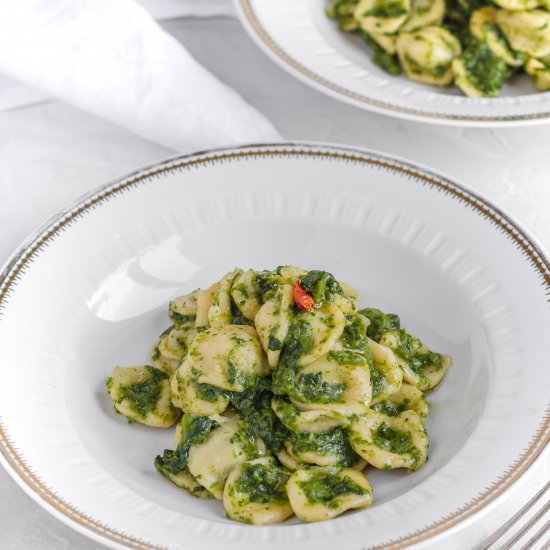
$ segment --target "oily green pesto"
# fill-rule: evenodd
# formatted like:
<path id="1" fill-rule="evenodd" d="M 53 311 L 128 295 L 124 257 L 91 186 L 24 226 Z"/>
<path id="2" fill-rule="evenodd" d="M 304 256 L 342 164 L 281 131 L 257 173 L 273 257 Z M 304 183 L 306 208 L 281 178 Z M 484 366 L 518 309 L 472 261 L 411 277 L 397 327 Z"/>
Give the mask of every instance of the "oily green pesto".
<path id="1" fill-rule="evenodd" d="M 468 79 L 474 87 L 482 92 L 483 96 L 490 97 L 497 97 L 505 81 L 511 75 L 511 70 L 504 60 L 494 55 L 486 43 L 472 38 L 468 46 L 458 58 L 463 62 Z"/>
<path id="2" fill-rule="evenodd" d="M 312 350 L 314 339 L 311 325 L 302 314 L 296 314 L 290 322 L 289 330 L 283 348 L 279 365 L 276 370 L 273 377 L 273 390 L 275 394 L 288 394 L 292 389 L 299 359 L 303 355 L 305 355 Z"/>
<path id="3" fill-rule="evenodd" d="M 340 503 L 336 500 L 332 500 L 342 495 L 349 494 L 365 495 L 369 492 L 353 480 L 347 476 L 340 477 L 337 473 L 339 468 L 316 470 L 307 481 L 300 481 L 299 485 L 310 503 L 322 503 L 329 507 L 338 507 Z"/>
<path id="4" fill-rule="evenodd" d="M 425 377 L 424 370 L 429 367 L 439 371 L 443 367 L 442 360 L 442 355 L 438 353 L 429 351 L 425 352 L 421 351 L 422 347 L 420 340 L 411 335 L 403 329 L 396 331 L 390 333 L 396 336 L 397 343 L 391 346 L 394 353 L 406 361 L 412 371 L 419 375 L 421 378 Z"/>
<path id="5" fill-rule="evenodd" d="M 162 393 L 162 386 L 161 381 L 169 379 L 168 375 L 164 372 L 151 366 L 146 366 L 147 376 L 143 381 L 136 383 L 118 387 L 114 401 L 118 403 L 126 401 L 136 416 L 142 419 L 155 410 Z M 110 377 L 106 382 L 107 389 L 111 390 L 113 382 Z"/>
<path id="6" fill-rule="evenodd" d="M 275 465 L 275 461 L 271 464 L 255 464 L 245 463 L 230 495 L 234 494 L 235 490 L 239 493 L 245 494 L 250 502 L 259 503 L 285 503 L 289 501 L 285 489 L 285 485 L 289 477 L 289 474 Z"/>
<path id="7" fill-rule="evenodd" d="M 385 400 L 381 401 L 370 407 L 374 411 L 383 413 L 391 417 L 396 416 L 402 412 L 408 409 L 410 403 L 410 399 L 405 399 L 399 403 L 392 402 L 391 400 Z"/>
<path id="8" fill-rule="evenodd" d="M 257 293 L 257 297 L 260 303 L 264 303 L 270 293 L 278 288 L 278 274 L 277 269 L 273 271 L 262 271 L 256 273 L 255 281 L 255 285 L 258 289 Z"/>
<path id="9" fill-rule="evenodd" d="M 299 281 L 301 286 L 307 293 L 311 295 L 315 302 L 315 304 L 319 306 L 328 301 L 332 301 L 335 294 L 343 295 L 344 293 L 340 285 L 333 275 L 325 271 L 311 270 L 307 274 L 302 276 Z"/>
<path id="10" fill-rule="evenodd" d="M 305 403 L 338 403 L 343 402 L 342 395 L 347 386 L 342 382 L 328 382 L 323 380 L 321 372 L 311 372 L 313 373 L 300 374 L 295 377 L 293 384 L 286 393 L 292 398 Z"/>
<path id="11" fill-rule="evenodd" d="M 364 16 L 369 16 L 385 18 L 393 18 L 408 14 L 407 8 L 402 4 L 404 3 L 398 1 L 394 1 L 386 2 L 383 1 L 378 3 L 375 7 L 369 10 L 362 14 Z"/>
<path id="12" fill-rule="evenodd" d="M 254 326 L 254 322 L 245 317 L 240 310 L 233 300 L 231 298 L 231 315 L 232 317 L 231 324 L 237 325 Z M 242 293 L 248 295 L 245 285 L 240 285 L 244 288 L 240 289 Z"/>
<path id="13" fill-rule="evenodd" d="M 354 351 L 349 350 L 339 351 L 333 351 L 328 352 L 328 356 L 331 361 L 339 365 L 351 365 L 366 366 L 367 362 L 364 356 Z"/>
<path id="14" fill-rule="evenodd" d="M 220 427 L 219 423 L 205 416 L 197 416 L 190 413 L 185 413 L 181 421 L 182 435 L 181 441 L 175 450 L 165 450 L 162 456 L 157 456 L 154 462 L 155 467 L 163 476 L 168 477 L 169 474 L 175 475 L 187 469 L 189 458 L 189 453 L 192 445 L 198 445 L 204 442 L 212 430 Z"/>
<path id="15" fill-rule="evenodd" d="M 370 323 L 367 329 L 367 336 L 378 343 L 383 334 L 389 331 L 400 329 L 400 317 L 391 313 L 384 313 L 380 310 L 375 308 L 364 308 L 358 313 L 369 319 Z"/>
<path id="16" fill-rule="evenodd" d="M 373 441 L 376 446 L 387 451 L 398 454 L 408 454 L 414 456 L 418 454 L 418 450 L 412 441 L 411 435 L 407 432 L 403 432 L 392 428 L 383 421 L 373 434 Z"/>
<path id="17" fill-rule="evenodd" d="M 308 452 L 313 452 L 322 455 L 329 455 L 338 457 L 338 463 L 342 466 L 350 466 L 357 461 L 358 456 L 352 448 L 345 430 L 339 427 L 329 431 L 317 433 L 302 432 L 298 434 L 293 434 L 290 438 L 292 445 L 292 453 L 298 455 Z"/>

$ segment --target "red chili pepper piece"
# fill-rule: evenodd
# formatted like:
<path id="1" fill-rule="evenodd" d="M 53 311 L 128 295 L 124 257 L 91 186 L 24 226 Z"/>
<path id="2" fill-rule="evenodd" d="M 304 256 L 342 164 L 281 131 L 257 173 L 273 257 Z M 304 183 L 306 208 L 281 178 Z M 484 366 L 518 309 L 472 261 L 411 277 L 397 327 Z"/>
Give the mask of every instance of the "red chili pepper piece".
<path id="1" fill-rule="evenodd" d="M 293 291 L 295 302 L 299 309 L 308 312 L 312 311 L 315 305 L 314 299 L 301 287 L 297 279 L 294 284 Z"/>

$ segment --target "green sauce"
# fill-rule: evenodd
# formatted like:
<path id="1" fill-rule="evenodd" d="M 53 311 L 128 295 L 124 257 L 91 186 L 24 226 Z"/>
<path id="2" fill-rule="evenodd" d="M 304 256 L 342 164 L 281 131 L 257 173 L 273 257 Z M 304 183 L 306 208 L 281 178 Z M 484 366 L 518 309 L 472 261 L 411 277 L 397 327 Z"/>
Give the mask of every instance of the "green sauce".
<path id="1" fill-rule="evenodd" d="M 410 399 L 404 399 L 401 403 L 396 403 L 390 400 L 385 400 L 381 401 L 370 407 L 374 411 L 383 413 L 391 417 L 396 416 L 402 412 L 408 409 L 410 403 Z"/>
<path id="2" fill-rule="evenodd" d="M 187 469 L 190 449 L 192 445 L 198 445 L 204 442 L 212 430 L 220 427 L 219 423 L 205 416 L 196 416 L 190 413 L 186 413 L 181 420 L 182 434 L 182 438 L 180 443 L 175 450 L 165 450 L 162 456 L 157 456 L 154 462 L 155 468 L 164 476 L 168 478 L 169 474 L 175 475 Z"/>
<path id="3" fill-rule="evenodd" d="M 279 285 L 278 279 L 278 275 L 277 271 L 262 271 L 256 273 L 255 280 L 255 285 L 258 290 L 258 299 L 260 303 L 264 303 L 271 292 L 276 290 Z"/>
<path id="4" fill-rule="evenodd" d="M 320 372 L 313 372 L 315 373 L 300 374 L 296 376 L 292 385 L 287 392 L 290 397 L 302 402 L 309 403 L 338 403 L 342 402 L 342 395 L 346 387 L 344 383 L 338 381 L 337 383 L 324 381 Z"/>
<path id="5" fill-rule="evenodd" d="M 293 318 L 290 323 L 289 329 L 281 355 L 280 363 L 273 376 L 273 390 L 275 394 L 288 394 L 292 389 L 299 359 L 303 355 L 305 355 L 312 350 L 314 341 L 312 327 L 304 316 L 309 314 L 297 313 Z"/>
<path id="6" fill-rule="evenodd" d="M 127 385 L 123 385 L 117 388 L 115 402 L 120 403 L 125 400 L 131 409 L 138 417 L 142 419 L 155 410 L 162 393 L 162 386 L 161 382 L 170 378 L 165 372 L 150 366 L 145 366 L 148 375 L 144 380 L 137 383 Z M 112 387 L 112 379 L 110 384 Z"/>
<path id="7" fill-rule="evenodd" d="M 388 382 L 384 375 L 372 365 L 370 368 L 370 378 L 372 390 L 372 398 L 376 398 L 382 393 L 386 391 L 388 387 Z"/>
<path id="8" fill-rule="evenodd" d="M 312 270 L 300 278 L 300 285 L 307 293 L 311 295 L 313 299 L 318 306 L 327 301 L 332 301 L 335 294 L 343 295 L 344 293 L 340 285 L 333 275 L 325 271 Z"/>
<path id="9" fill-rule="evenodd" d="M 330 431 L 317 433 L 303 432 L 290 437 L 292 444 L 292 452 L 297 455 L 309 452 L 313 452 L 322 455 L 326 455 L 337 456 L 339 465 L 346 466 L 350 466 L 357 461 L 358 456 L 350 445 L 346 432 L 341 428 L 338 427 Z"/>
<path id="10" fill-rule="evenodd" d="M 472 38 L 468 46 L 459 57 L 463 64 L 467 76 L 470 83 L 486 97 L 497 97 L 504 82 L 510 76 L 511 70 L 504 60 L 494 55 L 486 43 Z"/>
<path id="11" fill-rule="evenodd" d="M 342 495 L 349 494 L 365 495 L 369 491 L 357 483 L 347 476 L 340 477 L 338 473 L 340 469 L 336 467 L 315 471 L 307 481 L 302 481 L 298 483 L 310 503 L 322 503 L 330 508 L 339 506 L 339 502 L 333 499 Z"/>
<path id="12" fill-rule="evenodd" d="M 384 18 L 393 18 L 408 14 L 409 10 L 402 4 L 404 3 L 398 1 L 388 2 L 381 1 L 377 3 L 375 7 L 365 12 L 362 16 L 368 16 Z"/>
<path id="13" fill-rule="evenodd" d="M 242 471 L 235 484 L 234 488 L 240 493 L 246 494 L 250 502 L 259 503 L 285 503 L 289 501 L 285 490 L 285 485 L 290 475 L 277 467 L 273 460 L 273 464 L 255 464 L 245 463 L 242 468 Z"/>
<path id="14" fill-rule="evenodd" d="M 170 318 L 173 322 L 176 328 L 180 328 L 185 325 L 194 324 L 196 319 L 196 315 L 183 315 L 177 311 L 175 302 L 170 302 L 169 307 L 169 314 Z M 167 334 L 166 332 L 161 335 L 161 337 Z"/>
<path id="15" fill-rule="evenodd" d="M 366 308 L 359 311 L 360 314 L 369 319 L 370 323 L 367 329 L 367 336 L 378 343 L 383 334 L 389 331 L 400 329 L 400 320 L 399 316 L 390 313 L 388 314 L 384 313 L 380 310 L 375 308 Z"/>
<path id="16" fill-rule="evenodd" d="M 424 370 L 428 368 L 438 371 L 443 367 L 441 354 L 429 351 L 421 351 L 423 348 L 422 342 L 402 329 L 387 334 L 392 336 L 387 345 L 400 357 L 407 362 L 412 371 L 422 378 L 425 378 Z M 395 337 L 396 342 L 393 341 L 393 337 Z"/>
<path id="17" fill-rule="evenodd" d="M 373 56 L 372 60 L 374 64 L 378 66 L 387 73 L 393 76 L 399 75 L 401 73 L 401 69 L 397 55 L 388 52 L 365 31 L 361 31 L 361 34 L 364 40 L 371 48 L 373 52 Z"/>
<path id="18" fill-rule="evenodd" d="M 235 303 L 233 299 L 231 299 L 231 313 L 232 317 L 231 324 L 235 325 L 254 326 L 253 322 L 244 316 L 238 307 Z M 244 288 L 243 293 L 247 290 Z"/>
<path id="19" fill-rule="evenodd" d="M 259 390 L 251 389 L 244 392 L 232 392 L 230 399 L 232 406 L 241 413 L 242 418 L 247 431 L 252 438 L 261 438 L 265 443 L 269 450 L 274 453 L 278 452 L 289 433 L 275 414 L 271 406 L 271 402 L 273 395 L 271 391 L 267 390 Z"/>
<path id="20" fill-rule="evenodd" d="M 410 433 L 398 431 L 392 428 L 383 422 L 373 434 L 373 441 L 376 446 L 384 450 L 397 454 L 409 454 L 416 462 L 418 459 L 418 450 L 412 441 Z"/>

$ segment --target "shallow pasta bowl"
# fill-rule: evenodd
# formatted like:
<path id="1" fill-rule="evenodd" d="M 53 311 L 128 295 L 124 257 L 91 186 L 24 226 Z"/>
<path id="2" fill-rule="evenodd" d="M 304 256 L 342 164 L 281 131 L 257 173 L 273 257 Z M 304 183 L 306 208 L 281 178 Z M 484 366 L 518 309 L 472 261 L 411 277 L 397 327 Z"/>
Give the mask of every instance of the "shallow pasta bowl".
<path id="1" fill-rule="evenodd" d="M 548 407 L 549 371 L 544 366 L 550 351 L 549 260 L 531 236 L 487 200 L 445 178 L 414 165 L 362 150 L 311 144 L 284 144 L 246 147 L 174 158 L 135 172 L 95 192 L 59 214 L 28 239 L 3 269 L 0 286 L 0 439 L 3 464 L 27 493 L 66 524 L 113 547 L 152 548 L 255 548 L 260 543 L 266 547 L 335 548 L 396 548 L 422 541 L 439 540 L 471 522 L 506 493 L 540 454 L 549 440 Z M 166 312 L 169 299 L 216 279 L 233 267 L 270 268 L 284 263 L 329 270 L 360 290 L 363 303 L 400 314 L 403 326 L 423 339 L 430 348 L 450 354 L 455 362 L 444 384 L 429 396 L 432 405 L 428 423 L 430 446 L 428 463 L 416 473 L 366 471 L 375 491 L 373 507 L 318 524 L 302 524 L 295 520 L 272 527 L 243 526 L 225 518 L 220 502 L 195 500 L 163 479 L 152 467 L 155 455 L 172 445 L 172 431 L 129 425 L 114 412 L 103 382 L 114 366 L 148 363 L 151 343 L 169 323 Z"/>
<path id="2" fill-rule="evenodd" d="M 413 82 L 404 76 L 390 76 L 371 61 L 372 52 L 360 37 L 340 32 L 335 22 L 327 17 L 325 11 L 329 2 L 325 0 L 280 0 L 273 2 L 258 0 L 233 0 L 245 28 L 256 43 L 270 58 L 295 77 L 316 89 L 337 99 L 364 109 L 400 118 L 438 124 L 483 127 L 511 126 L 546 123 L 550 121 L 550 92 L 536 92 L 526 74 L 515 77 L 505 84 L 499 98 L 466 98 L 457 88 L 441 88 Z"/>

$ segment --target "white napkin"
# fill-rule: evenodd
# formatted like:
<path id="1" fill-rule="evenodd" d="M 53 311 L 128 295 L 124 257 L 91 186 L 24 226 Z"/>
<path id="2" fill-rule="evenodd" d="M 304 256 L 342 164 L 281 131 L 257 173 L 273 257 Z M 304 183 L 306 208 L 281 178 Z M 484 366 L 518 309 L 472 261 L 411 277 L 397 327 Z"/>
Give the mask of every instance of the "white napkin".
<path id="1" fill-rule="evenodd" d="M 176 150 L 185 151 L 250 142 L 281 139 L 272 125 L 234 91 L 223 84 L 196 62 L 178 42 L 160 28 L 145 10 L 130 0 L 1 0 L 0 5 L 0 71 L 25 83 L 129 129 L 144 137 Z"/>

